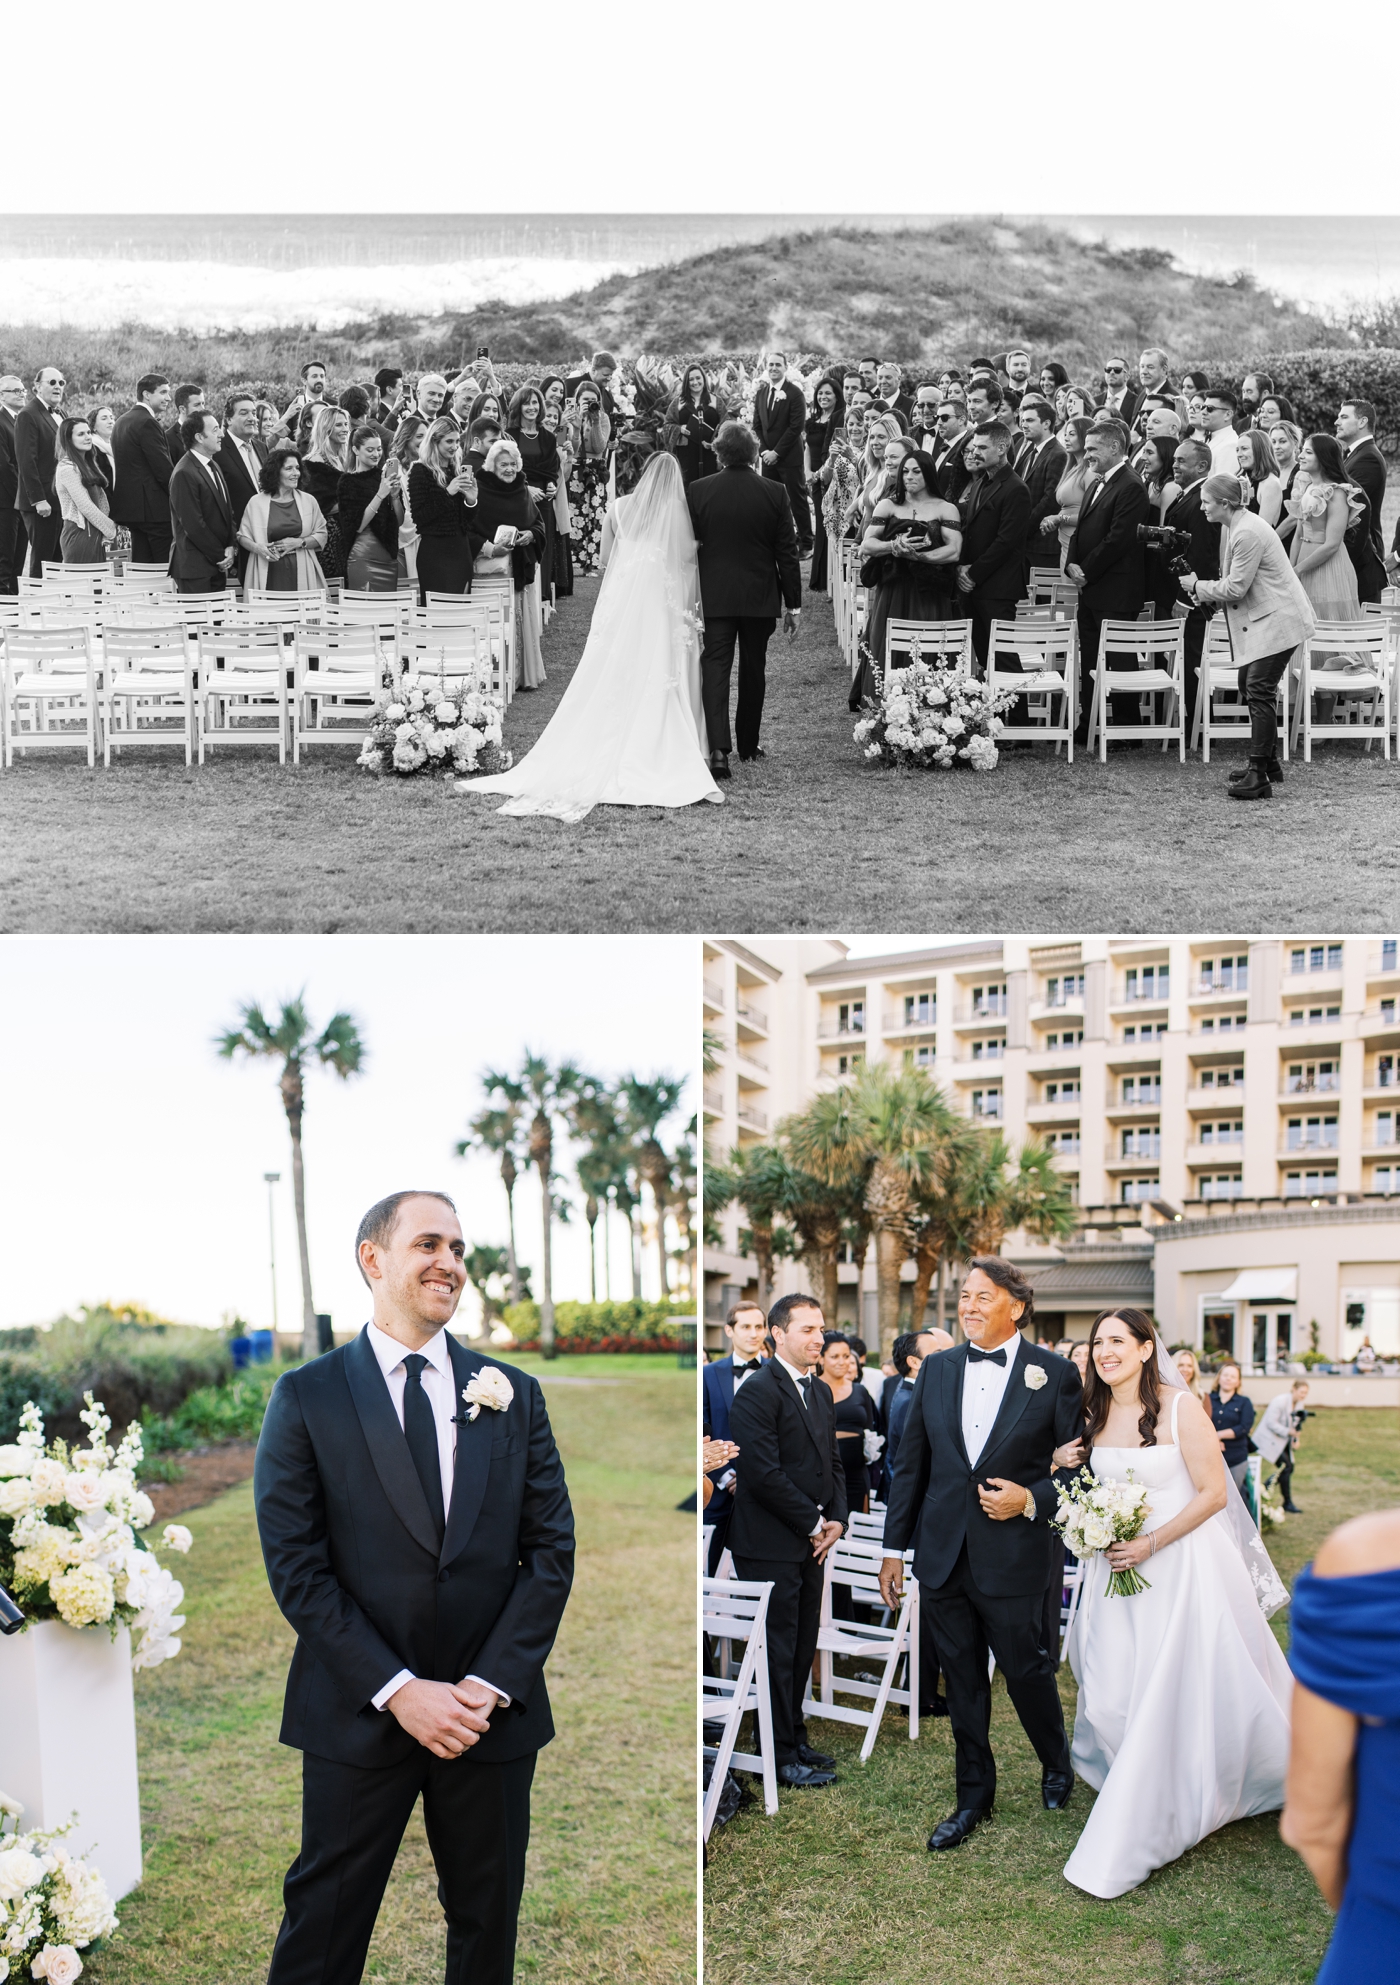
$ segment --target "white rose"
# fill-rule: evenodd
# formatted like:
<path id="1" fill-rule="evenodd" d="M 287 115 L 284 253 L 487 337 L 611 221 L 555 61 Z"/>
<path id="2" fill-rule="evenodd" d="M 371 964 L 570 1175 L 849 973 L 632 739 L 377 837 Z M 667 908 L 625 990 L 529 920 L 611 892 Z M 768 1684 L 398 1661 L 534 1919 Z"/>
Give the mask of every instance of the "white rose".
<path id="1" fill-rule="evenodd" d="M 130 1500 L 129 1520 L 133 1527 L 138 1529 L 147 1527 L 154 1517 L 155 1509 L 150 1497 L 143 1492 L 137 1491 Z"/>
<path id="2" fill-rule="evenodd" d="M 47 1979 L 50 1985 L 70 1985 L 80 1976 L 84 1967 L 78 1952 L 70 1945 L 46 1945 L 31 1965 L 31 1976 L 37 1979 Z"/>
<path id="3" fill-rule="evenodd" d="M 405 705 L 400 701 L 391 701 L 384 712 L 386 720 L 391 723 L 397 724 L 403 720 L 407 714 Z"/>
<path id="4" fill-rule="evenodd" d="M 61 1463 L 49 1458 L 41 1458 L 35 1463 L 31 1476 L 34 1503 L 41 1506 L 60 1503 L 64 1500 L 67 1477 L 67 1472 Z"/>
<path id="5" fill-rule="evenodd" d="M 26 1476 L 16 1476 L 0 1481 L 0 1516 L 14 1518 L 29 1510 L 32 1505 L 31 1484 Z"/>
<path id="6" fill-rule="evenodd" d="M 193 1539 L 191 1531 L 186 1527 L 174 1524 L 167 1524 L 162 1534 L 162 1542 L 165 1547 L 183 1553 L 188 1553 L 192 1546 Z"/>
<path id="7" fill-rule="evenodd" d="M 494 1411 L 505 1411 L 513 1401 L 513 1389 L 504 1372 L 497 1367 L 485 1367 L 463 1389 L 462 1395 L 469 1408 L 468 1419 L 475 1421 L 482 1406 Z"/>
<path id="8" fill-rule="evenodd" d="M 406 745 L 416 740 L 417 733 L 416 728 L 412 722 L 405 720 L 396 727 L 395 736 L 399 743 Z"/>
<path id="9" fill-rule="evenodd" d="M 439 724 L 448 727 L 455 725 L 458 713 L 455 705 L 447 701 L 438 702 L 433 714 Z"/>
<path id="10" fill-rule="evenodd" d="M 37 1458 L 33 1450 L 16 1444 L 0 1445 L 0 1478 L 13 1477 L 30 1474 Z"/>
<path id="11" fill-rule="evenodd" d="M 65 1482 L 63 1500 L 76 1511 L 90 1513 L 104 1507 L 107 1500 L 108 1487 L 102 1477 L 89 1471 L 79 1472 L 68 1473 Z"/>
<path id="12" fill-rule="evenodd" d="M 26 1848 L 11 1847 L 0 1852 L 0 1902 L 13 1902 L 42 1879 L 45 1872 L 43 1862 Z"/>
<path id="13" fill-rule="evenodd" d="M 421 712 L 425 706 L 425 699 L 422 690 L 415 688 L 409 696 L 408 705 L 410 712 Z"/>
<path id="14" fill-rule="evenodd" d="M 1031 1390 L 1038 1390 L 1046 1384 L 1047 1374 L 1044 1368 L 1033 1364 L 1027 1366 L 1024 1375 L 1024 1383 Z"/>

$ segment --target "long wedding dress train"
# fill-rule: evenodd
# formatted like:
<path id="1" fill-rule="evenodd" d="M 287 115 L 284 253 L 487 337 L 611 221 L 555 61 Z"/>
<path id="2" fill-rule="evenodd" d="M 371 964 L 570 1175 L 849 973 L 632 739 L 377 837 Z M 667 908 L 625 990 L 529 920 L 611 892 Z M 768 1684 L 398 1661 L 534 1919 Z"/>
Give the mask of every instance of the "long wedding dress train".
<path id="1" fill-rule="evenodd" d="M 652 461 L 633 495 L 617 499 L 611 518 L 614 541 L 582 656 L 555 713 L 539 739 L 518 765 L 506 773 L 459 782 L 457 792 L 509 795 L 501 813 L 550 816 L 569 823 L 579 822 L 598 804 L 674 807 L 723 799 L 706 763 L 700 692 L 699 588 L 696 549 L 680 475 L 673 457 L 661 454 Z"/>
<path id="2" fill-rule="evenodd" d="M 1253 1573 L 1221 1512 L 1149 1560 L 1141 1569 L 1151 1588 L 1133 1597 L 1107 1596 L 1108 1568 L 1102 1556 L 1085 1562 L 1083 1593 L 1066 1651 L 1080 1691 L 1071 1757 L 1076 1771 L 1099 1795 L 1063 1874 L 1075 1886 L 1105 1899 L 1122 1895 L 1223 1825 L 1282 1807 L 1289 1748 L 1290 1671 L 1262 1610 Z M 1132 1449 L 1094 1446 L 1093 1473 L 1118 1482 L 1131 1475 L 1151 1491 L 1147 1533 L 1166 1523 L 1192 1500 L 1196 1490 L 1176 1440 L 1177 1393 L 1171 1410 L 1171 1445 Z"/>

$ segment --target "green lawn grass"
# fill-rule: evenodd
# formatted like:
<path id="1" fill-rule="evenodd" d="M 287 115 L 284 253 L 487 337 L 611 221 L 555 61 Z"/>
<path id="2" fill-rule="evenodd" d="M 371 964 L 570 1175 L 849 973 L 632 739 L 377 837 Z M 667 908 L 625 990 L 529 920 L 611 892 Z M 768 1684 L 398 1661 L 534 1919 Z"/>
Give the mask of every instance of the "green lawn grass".
<path id="1" fill-rule="evenodd" d="M 946 1720 L 923 1723 L 917 1746 L 890 1714 L 868 1765 L 858 1763 L 860 1732 L 836 1723 L 818 1723 L 816 1742 L 838 1756 L 839 1783 L 823 1792 L 781 1794 L 780 1814 L 768 1821 L 757 1804 L 713 1837 L 705 1882 L 706 1970 L 727 1985 L 929 1985 L 1042 1985 L 1068 1977 L 1098 1985 L 1177 1985 L 1178 1980 L 1229 1985 L 1303 1985 L 1315 1977 L 1332 1921 L 1300 1860 L 1279 1842 L 1276 1815 L 1226 1827 L 1134 1891 L 1112 1902 L 1097 1901 L 1065 1883 L 1061 1872 L 1093 1802 L 1082 1782 L 1068 1810 L 1050 1814 L 1040 1805 L 1038 1765 L 998 1677 L 993 1690 L 993 1736 L 1000 1768 L 996 1817 L 955 1854 L 928 1855 L 925 1836 L 953 1806 L 953 1747 Z M 1334 1409 L 1309 1422 L 1293 1491 L 1304 1513 L 1270 1536 L 1273 1556 L 1290 1582 L 1331 1528 L 1351 1514 L 1400 1502 L 1400 1412 Z M 1075 1686 L 1066 1666 L 1061 1683 L 1067 1721 L 1074 1715 Z M 1286 1645 L 1287 1610 L 1273 1624 Z"/>
<path id="2" fill-rule="evenodd" d="M 600 807 L 580 826 L 500 815 L 493 799 L 455 799 L 440 778 L 377 781 L 354 770 L 349 747 L 282 769 L 265 749 L 218 753 L 188 773 L 172 747 L 89 773 L 76 754 L 19 761 L 0 780 L 0 830 L 8 853 L 0 878 L 0 931 L 920 931 L 1199 930 L 1224 919 L 1246 930 L 1374 928 L 1396 900 L 1400 855 L 1392 825 L 1400 795 L 1400 765 L 1350 744 L 1320 745 L 1312 767 L 1294 766 L 1273 801 L 1244 807 L 1226 798 L 1225 781 L 1240 754 L 1217 754 L 1209 767 L 1152 749 L 1066 764 L 1046 747 L 1006 758 L 992 775 L 872 771 L 855 744 L 828 600 L 810 595 L 800 638 L 771 645 L 764 763 L 735 766 L 723 804 L 671 810 Z M 517 756 L 531 745 L 556 707 L 584 642 L 598 582 L 581 581 L 544 641 L 548 683 L 511 704 L 506 735 Z"/>
<path id="3" fill-rule="evenodd" d="M 694 1520 L 675 1508 L 691 1488 L 695 1378 L 669 1358 L 561 1358 L 549 1372 L 591 1384 L 545 1382 L 549 1409 L 565 1463 L 580 1534 L 576 1584 L 547 1673 L 559 1735 L 539 1758 L 517 1978 L 680 1985 L 695 1972 Z M 280 1881 L 298 1846 L 299 1757 L 276 1742 L 292 1638 L 265 1585 L 249 1483 L 186 1515 L 196 1546 L 182 1568 L 187 1591 L 184 1649 L 175 1663 L 136 1678 L 146 1879 L 119 1907 L 119 1935 L 87 1963 L 95 1985 L 253 1985 L 264 1978 L 281 1911 Z M 442 1976 L 446 1938 L 420 1814 L 414 1814 L 387 1893 L 365 1975 L 398 1985 L 431 1985 Z M 542 1360 L 522 1357 L 520 1366 L 542 1374 Z"/>

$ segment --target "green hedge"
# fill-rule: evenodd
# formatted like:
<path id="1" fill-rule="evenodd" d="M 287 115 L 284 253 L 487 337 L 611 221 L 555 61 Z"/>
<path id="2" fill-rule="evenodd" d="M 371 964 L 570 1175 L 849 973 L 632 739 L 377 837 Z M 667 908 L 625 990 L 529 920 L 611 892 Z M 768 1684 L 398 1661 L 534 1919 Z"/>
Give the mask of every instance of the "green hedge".
<path id="1" fill-rule="evenodd" d="M 63 1320 L 47 1331 L 29 1330 L 7 1333 L 0 1346 L 0 1443 L 14 1441 L 24 1403 L 32 1398 L 44 1415 L 48 1437 L 82 1442 L 88 1437 L 79 1417 L 87 1389 L 103 1404 L 112 1422 L 114 1441 L 129 1422 L 148 1413 L 171 1414 L 197 1389 L 221 1384 L 232 1372 L 231 1356 L 221 1335 L 194 1327 L 169 1324 L 146 1328 L 118 1323 Z"/>
<path id="2" fill-rule="evenodd" d="M 565 1301 L 555 1305 L 555 1340 L 558 1351 L 570 1354 L 625 1352 L 676 1352 L 682 1348 L 678 1321 L 670 1305 L 639 1302 L 578 1303 Z M 518 1350 L 538 1350 L 540 1306 L 531 1301 L 507 1307 L 503 1319 L 516 1337 Z"/>

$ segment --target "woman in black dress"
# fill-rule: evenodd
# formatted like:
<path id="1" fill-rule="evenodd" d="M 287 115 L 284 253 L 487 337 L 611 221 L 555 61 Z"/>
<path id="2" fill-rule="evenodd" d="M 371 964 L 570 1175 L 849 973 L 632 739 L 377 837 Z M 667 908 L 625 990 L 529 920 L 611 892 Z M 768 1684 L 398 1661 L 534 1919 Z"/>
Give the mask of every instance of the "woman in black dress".
<path id="1" fill-rule="evenodd" d="M 814 397 L 814 411 L 806 423 L 807 473 L 812 496 L 814 524 L 814 546 L 808 582 L 810 592 L 825 592 L 828 584 L 828 543 L 822 509 L 824 486 L 821 475 L 829 453 L 832 439 L 843 427 L 845 416 L 844 401 L 839 387 L 833 379 L 825 378 L 818 383 Z"/>
<path id="2" fill-rule="evenodd" d="M 670 421 L 680 432 L 673 451 L 680 466 L 685 486 L 697 479 L 717 472 L 717 463 L 711 445 L 722 418 L 703 368 L 697 365 L 687 367 L 680 391 L 669 412 Z"/>
<path id="3" fill-rule="evenodd" d="M 408 504 L 418 534 L 417 573 L 420 601 L 425 606 L 427 593 L 469 593 L 475 548 L 472 520 L 478 497 L 474 471 L 460 466 L 460 436 L 454 419 L 436 419 L 423 440 L 420 458 L 409 471 Z"/>
<path id="4" fill-rule="evenodd" d="M 540 559 L 543 596 L 547 608 L 554 598 L 553 579 L 557 560 L 555 498 L 562 476 L 557 436 L 542 426 L 544 403 L 541 388 L 529 383 L 518 390 L 510 403 L 508 433 L 520 453 L 525 481 L 541 519 L 546 535 Z"/>
<path id="5" fill-rule="evenodd" d="M 818 1373 L 833 1395 L 839 1455 L 844 1467 L 848 1507 L 851 1512 L 867 1512 L 869 1501 L 869 1476 L 864 1435 L 876 1427 L 875 1405 L 868 1390 L 859 1380 L 859 1366 L 848 1339 L 839 1333 L 826 1332 Z"/>
<path id="6" fill-rule="evenodd" d="M 849 694 L 849 708 L 858 711 L 866 699 L 879 699 L 884 676 L 886 628 L 891 618 L 933 622 L 957 617 L 954 586 L 957 560 L 962 544 L 961 521 L 957 506 L 936 494 L 932 459 L 913 448 L 898 463 L 898 490 L 889 489 L 876 503 L 860 549 L 863 560 L 862 575 L 872 586 L 862 646 L 862 662 Z"/>

